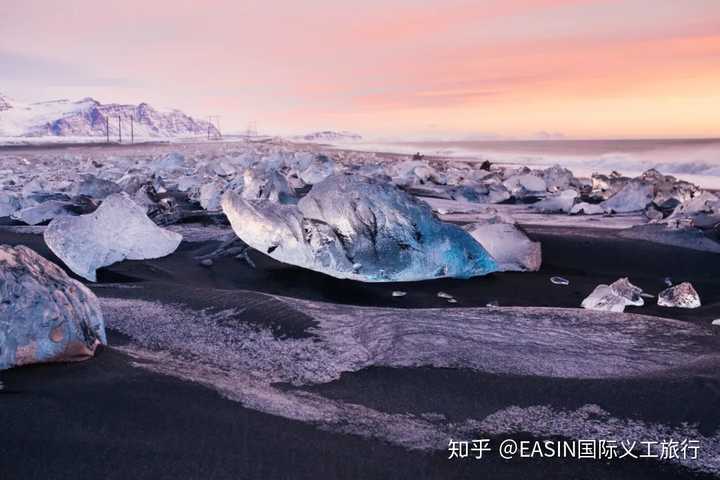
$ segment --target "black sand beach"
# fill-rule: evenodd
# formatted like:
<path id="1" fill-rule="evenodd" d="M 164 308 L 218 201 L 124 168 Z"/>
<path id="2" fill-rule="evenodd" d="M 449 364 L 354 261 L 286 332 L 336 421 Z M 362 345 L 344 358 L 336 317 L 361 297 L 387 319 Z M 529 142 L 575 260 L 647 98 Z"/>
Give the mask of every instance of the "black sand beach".
<path id="1" fill-rule="evenodd" d="M 0 466 L 4 478 L 64 478 L 71 471 L 73 478 L 622 478 L 711 478 L 680 466 L 649 460 L 584 461 L 569 459 L 502 460 L 496 454 L 482 460 L 448 461 L 446 451 L 413 450 L 383 441 L 331 431 L 306 423 L 259 412 L 227 399 L 208 387 L 131 366 L 134 360 L 118 349 L 129 339 L 111 329 L 109 343 L 93 360 L 78 364 L 32 366 L 2 372 Z M 281 303 L 269 310 L 252 296 L 267 293 L 302 299 L 368 306 L 412 308 L 483 306 L 492 301 L 501 306 L 541 306 L 574 307 L 599 283 L 609 283 L 624 275 L 652 294 L 662 289 L 666 275 L 677 281 L 692 281 L 703 299 L 703 308 L 691 311 L 658 307 L 652 303 L 629 310 L 689 322 L 709 330 L 711 320 L 720 316 L 720 282 L 713 275 L 720 265 L 718 255 L 614 237 L 612 233 L 542 228 L 528 233 L 543 244 L 543 268 L 537 273 L 501 273 L 467 281 L 449 280 L 403 284 L 367 284 L 335 280 L 317 273 L 283 265 L 259 254 L 250 254 L 258 268 L 229 257 L 203 268 L 193 257 L 213 250 L 219 241 L 184 242 L 175 254 L 157 260 L 120 263 L 100 271 L 99 284 L 92 289 L 101 297 L 142 299 L 183 305 L 192 310 L 229 308 L 234 304 L 245 306 L 237 321 L 268 327 L 278 336 L 306 338 L 314 319 Z M 442 414 L 451 422 L 483 417 L 508 406 L 547 405 L 559 410 L 572 410 L 588 404 L 598 405 L 614 417 L 668 425 L 696 424 L 699 433 L 710 436 L 719 426 L 720 382 L 716 363 L 699 363 L 667 372 L 626 378 L 582 379 L 487 374 L 467 369 L 371 367 L 342 374 L 338 380 L 316 385 L 276 385 L 283 391 L 299 390 L 393 414 Z M 38 234 L 0 232 L 0 243 L 25 244 L 59 264 Z M 557 274 L 570 280 L 570 286 L 552 285 L 548 278 Z M 439 290 L 453 294 L 459 303 L 452 305 L 435 295 Z M 409 293 L 397 299 L 389 294 L 398 288 Z M 515 434 L 513 438 L 534 438 L 527 434 Z"/>

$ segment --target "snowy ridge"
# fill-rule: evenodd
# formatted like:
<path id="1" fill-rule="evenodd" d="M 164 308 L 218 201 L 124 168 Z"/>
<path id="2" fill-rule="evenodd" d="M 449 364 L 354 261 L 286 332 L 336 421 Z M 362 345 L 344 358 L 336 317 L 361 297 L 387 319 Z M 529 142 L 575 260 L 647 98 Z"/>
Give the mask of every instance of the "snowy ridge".
<path id="1" fill-rule="evenodd" d="M 90 97 L 77 101 L 64 99 L 33 103 L 18 102 L 0 94 L 0 137 L 100 137 L 105 136 L 107 127 L 111 136 L 117 136 L 121 127 L 123 135 L 129 135 L 132 120 L 134 135 L 138 137 L 171 137 L 207 135 L 209 130 L 214 134 L 218 133 L 215 127 L 204 121 L 195 119 L 178 110 L 162 112 L 145 103 L 135 104 L 103 104 Z"/>
<path id="2" fill-rule="evenodd" d="M 360 141 L 362 140 L 362 136 L 353 132 L 343 131 L 321 131 L 295 137 L 295 139 L 311 142 L 345 142 Z"/>

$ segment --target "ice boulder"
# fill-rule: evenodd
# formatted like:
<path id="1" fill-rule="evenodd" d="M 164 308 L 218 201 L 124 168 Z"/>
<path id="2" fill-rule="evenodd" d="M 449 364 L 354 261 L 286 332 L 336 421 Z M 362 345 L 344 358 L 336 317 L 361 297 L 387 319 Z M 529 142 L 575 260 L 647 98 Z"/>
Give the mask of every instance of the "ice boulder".
<path id="1" fill-rule="evenodd" d="M 643 181 L 633 180 L 626 184 L 623 188 L 601 204 L 606 212 L 623 213 L 642 211 L 653 201 L 654 193 L 654 188 L 652 184 Z"/>
<path id="2" fill-rule="evenodd" d="M 335 169 L 335 162 L 325 155 L 317 155 L 306 169 L 300 172 L 300 177 L 303 182 L 310 185 L 318 183 L 334 173 Z"/>
<path id="3" fill-rule="evenodd" d="M 697 308 L 701 306 L 700 297 L 690 282 L 685 282 L 664 290 L 659 294 L 657 303 L 659 306 L 683 308 Z"/>
<path id="4" fill-rule="evenodd" d="M 189 165 L 186 159 L 181 153 L 175 152 L 170 152 L 170 153 L 155 159 L 151 162 L 151 168 L 155 171 L 173 171 L 180 170 L 189 166 Z"/>
<path id="5" fill-rule="evenodd" d="M 609 285 L 599 284 L 592 293 L 584 299 L 581 306 L 586 309 L 616 312 L 623 312 L 626 306 L 643 306 L 642 289 L 630 283 L 628 278 L 622 278 Z"/>
<path id="6" fill-rule="evenodd" d="M 29 225 L 37 225 L 60 216 L 71 215 L 78 215 L 71 209 L 75 206 L 72 202 L 57 200 L 51 200 L 33 206 L 22 209 L 13 213 L 11 217 L 16 220 L 23 222 Z"/>
<path id="7" fill-rule="evenodd" d="M 22 192 L 22 196 L 28 196 L 34 193 L 40 193 L 52 191 L 49 184 L 44 178 L 38 177 L 33 177 L 30 181 L 23 185 Z"/>
<path id="8" fill-rule="evenodd" d="M 9 216 L 21 208 L 21 203 L 17 197 L 13 195 L 4 192 L 0 192 L 0 217 L 5 217 Z"/>
<path id="9" fill-rule="evenodd" d="M 71 278 L 59 267 L 25 246 L 12 247 L 0 244 L 0 370 L 30 363 L 85 360 L 93 355 L 97 346 L 106 343 L 105 327 L 98 300 L 90 290 L 79 282 Z"/>
<path id="10" fill-rule="evenodd" d="M 497 263 L 499 271 L 536 271 L 540 269 L 542 256 L 540 243 L 531 241 L 521 230 L 511 223 L 507 223 L 496 217 L 485 221 L 474 223 L 465 227 L 466 231 L 487 250 Z"/>
<path id="11" fill-rule="evenodd" d="M 523 174 L 516 174 L 511 176 L 504 181 L 503 184 L 513 195 L 521 195 L 533 193 L 546 193 L 547 185 L 545 181 L 542 177 L 529 173 L 525 173 Z"/>
<path id="12" fill-rule="evenodd" d="M 692 198 L 700 192 L 700 187 L 688 182 L 679 180 L 672 176 L 662 174 L 653 168 L 645 172 L 636 179 L 652 184 L 654 188 L 654 196 L 653 200 L 655 204 L 660 205 L 670 201 L 681 203 L 686 201 Z"/>
<path id="13" fill-rule="evenodd" d="M 200 186 L 202 182 L 201 178 L 197 176 L 188 175 L 184 175 L 177 179 L 177 189 L 182 192 L 187 192 L 196 187 Z"/>
<path id="14" fill-rule="evenodd" d="M 121 189 L 125 192 L 132 195 L 146 182 L 146 176 L 134 169 L 127 172 L 116 182 Z"/>
<path id="15" fill-rule="evenodd" d="M 700 228 L 711 228 L 720 223 L 720 198 L 712 193 L 708 192 L 702 192 L 694 197 L 678 205 L 673 211 L 663 222 L 677 227 L 682 224 L 689 223 Z"/>
<path id="16" fill-rule="evenodd" d="M 547 186 L 548 191 L 554 192 L 559 191 L 566 190 L 575 184 L 576 181 L 571 171 L 558 165 L 551 166 L 543 171 L 543 177 Z"/>
<path id="17" fill-rule="evenodd" d="M 585 202 L 581 202 L 572 206 L 569 213 L 572 215 L 584 214 L 585 215 L 594 215 L 603 214 L 605 211 L 601 205 L 597 204 L 592 204 Z"/>
<path id="18" fill-rule="evenodd" d="M 147 216 L 144 208 L 138 205 L 125 193 L 108 196 L 94 213 L 73 217 L 56 217 L 48 226 L 44 233 L 45 242 L 54 253 L 75 273 L 91 281 L 96 281 L 96 269 L 127 259 L 133 260 L 157 258 L 165 256 L 175 251 L 182 239 L 181 235 L 158 227 Z"/>
<path id="19" fill-rule="evenodd" d="M 543 213 L 555 213 L 560 212 L 569 213 L 571 210 L 578 194 L 575 190 L 569 189 L 563 191 L 559 194 L 548 197 L 532 205 L 532 208 Z"/>
<path id="20" fill-rule="evenodd" d="M 208 211 L 216 211 L 221 209 L 220 204 L 223 192 L 225 192 L 226 184 L 220 181 L 214 180 L 201 186 L 199 190 L 199 202 L 202 207 L 203 208 Z"/>
<path id="21" fill-rule="evenodd" d="M 235 233 L 250 246 L 282 262 L 322 272 L 335 277 L 370 282 L 411 281 L 445 277 L 466 278 L 497 271 L 497 264 L 484 248 L 461 228 L 442 222 L 434 216 L 428 205 L 388 183 L 357 176 L 334 175 L 313 186 L 310 192 L 295 205 L 284 205 L 271 202 L 246 200 L 236 193 L 228 192 L 224 195 L 222 205 Z"/>
<path id="22" fill-rule="evenodd" d="M 629 177 L 622 176 L 619 172 L 614 171 L 609 175 L 605 175 L 596 173 L 592 174 L 591 181 L 591 191 L 593 195 L 605 199 L 607 199 L 614 195 L 624 188 L 631 180 Z"/>
<path id="23" fill-rule="evenodd" d="M 285 177 L 275 170 L 266 170 L 258 168 L 250 168 L 245 170 L 243 177 L 243 185 L 241 195 L 243 198 L 251 200 L 261 200 L 265 199 L 281 203 L 294 203 L 298 202 Z"/>
<path id="24" fill-rule="evenodd" d="M 491 204 L 500 203 L 507 200 L 511 197 L 510 193 L 503 185 L 499 184 L 488 184 L 466 185 L 452 188 L 450 191 L 452 199 L 465 201 L 474 203 Z"/>
<path id="25" fill-rule="evenodd" d="M 80 180 L 75 184 L 73 192 L 76 195 L 85 195 L 97 199 L 102 199 L 108 196 L 122 191 L 121 186 L 114 182 L 108 180 L 102 179 L 90 174 L 86 174 L 81 176 Z"/>

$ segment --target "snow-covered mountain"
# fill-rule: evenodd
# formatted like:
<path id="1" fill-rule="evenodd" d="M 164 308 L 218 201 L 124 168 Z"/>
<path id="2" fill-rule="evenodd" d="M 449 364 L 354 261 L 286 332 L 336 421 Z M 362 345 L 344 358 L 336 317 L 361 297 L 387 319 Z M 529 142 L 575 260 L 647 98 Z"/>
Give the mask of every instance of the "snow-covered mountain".
<path id="1" fill-rule="evenodd" d="M 312 142 L 341 142 L 358 141 L 362 140 L 362 136 L 355 133 L 344 131 L 319 131 L 296 137 L 297 139 Z"/>
<path id="2" fill-rule="evenodd" d="M 111 137 L 116 138 L 120 127 L 124 138 L 130 135 L 131 121 L 135 137 L 179 137 L 207 135 L 209 127 L 211 134 L 218 134 L 217 130 L 206 121 L 195 119 L 178 110 L 162 112 L 143 102 L 137 105 L 121 104 L 103 104 L 91 98 L 87 98 L 77 101 L 61 100 L 33 103 L 20 103 L 0 94 L 0 137 L 40 137 L 44 136 L 75 137 L 105 137 L 107 126 Z"/>

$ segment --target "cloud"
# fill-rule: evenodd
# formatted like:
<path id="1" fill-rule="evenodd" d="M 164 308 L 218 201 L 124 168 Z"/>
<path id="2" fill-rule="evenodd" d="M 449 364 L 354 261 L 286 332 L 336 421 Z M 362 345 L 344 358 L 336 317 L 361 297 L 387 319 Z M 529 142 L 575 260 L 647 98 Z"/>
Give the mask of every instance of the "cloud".
<path id="1" fill-rule="evenodd" d="M 105 77 L 97 75 L 91 66 L 64 62 L 42 57 L 5 51 L 0 51 L 0 69 L 3 73 L 4 81 L 10 83 L 15 83 L 26 87 L 31 86 L 84 87 L 121 87 L 125 88 L 140 87 L 141 83 L 137 79 Z"/>

